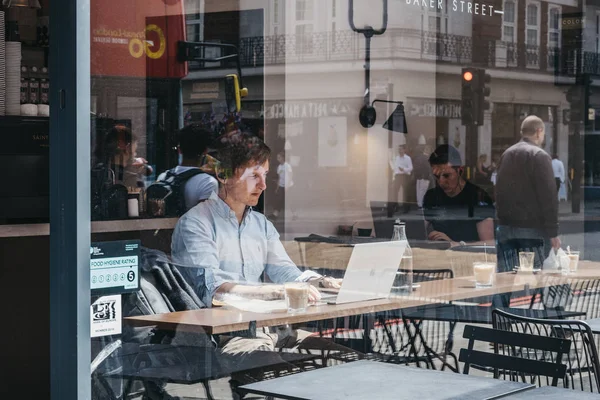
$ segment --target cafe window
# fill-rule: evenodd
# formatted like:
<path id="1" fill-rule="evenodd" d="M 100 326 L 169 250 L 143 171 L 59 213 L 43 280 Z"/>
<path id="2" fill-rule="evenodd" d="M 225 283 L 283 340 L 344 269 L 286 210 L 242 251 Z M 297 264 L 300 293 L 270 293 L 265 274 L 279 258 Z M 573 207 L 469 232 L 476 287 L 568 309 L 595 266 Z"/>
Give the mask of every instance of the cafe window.
<path id="1" fill-rule="evenodd" d="M 502 28 L 502 39 L 503 41 L 512 43 L 516 42 L 516 34 L 515 34 L 517 26 L 517 12 L 516 3 L 511 0 L 505 0 L 503 9 L 504 9 Z"/>
<path id="2" fill-rule="evenodd" d="M 78 316 L 86 311 L 85 355 L 91 355 L 92 398 L 212 398 L 244 398 L 243 391 L 279 398 L 333 398 L 345 393 L 367 398 L 400 398 L 414 392 L 428 398 L 508 397 L 518 391 L 556 390 L 571 394 L 582 389 L 581 374 L 600 372 L 594 341 L 583 324 L 566 333 L 555 324 L 585 321 L 598 333 L 600 272 L 595 233 L 585 231 L 600 198 L 600 136 L 581 123 L 577 132 L 575 105 L 559 69 L 551 70 L 551 56 L 562 54 L 560 15 L 578 11 L 569 1 L 505 0 L 488 5 L 475 1 L 388 1 L 388 15 L 383 16 L 383 0 L 353 1 L 356 27 L 371 26 L 382 33 L 371 36 L 351 29 L 347 0 L 91 0 L 82 2 L 84 21 L 90 24 L 90 63 L 90 85 L 77 86 L 78 96 L 91 96 L 91 108 L 68 110 L 77 121 L 90 121 L 90 129 L 64 129 L 50 120 L 64 118 L 61 108 L 42 99 L 50 81 L 72 75 L 70 70 L 48 71 L 47 3 L 51 0 L 2 1 L 0 28 L 0 91 L 6 83 L 5 97 L 0 96 L 0 164 L 6 178 L 0 194 L 0 231 L 0 252 L 8 282 L 22 282 L 25 269 L 37 275 L 23 297 L 23 286 L 7 287 L 9 298 L 25 303 L 21 309 L 45 312 L 48 285 L 59 286 L 61 274 L 48 278 L 48 231 L 57 240 L 68 234 L 47 223 L 50 203 L 59 217 L 70 209 L 58 207 L 47 177 L 75 172 L 74 196 L 91 195 L 75 207 L 90 212 L 72 228 L 91 241 L 73 249 L 86 273 L 78 284 L 79 298 L 67 297 Z M 463 375 L 470 333 L 483 326 L 502 338 L 506 329 L 527 331 L 560 345 L 564 373 L 554 388 L 527 371 L 528 383 L 516 382 L 508 367 L 522 367 L 514 358 L 536 362 L 559 362 L 548 350 L 515 351 L 509 346 L 476 346 L 492 358 L 495 349 L 513 357 L 500 376 L 483 364 Z M 57 357 L 43 326 L 49 318 L 7 312 L 9 329 L 28 334 L 10 341 L 20 365 L 8 372 L 35 381 L 45 356 Z M 93 160 L 79 171 L 48 168 L 48 132 L 72 138 Z M 516 145 L 537 153 L 541 168 L 504 169 L 513 166 L 499 160 Z M 521 323 L 498 323 L 499 307 L 523 318 L 547 319 L 548 331 L 525 329 Z M 469 97 L 469 85 L 484 81 L 489 73 L 489 107 L 478 111 Z M 585 38 L 600 40 L 599 18 L 593 4 L 585 6 Z M 596 57 L 584 54 L 585 71 L 598 70 Z M 550 160 L 543 151 L 565 166 L 550 176 Z M 600 381 L 591 377 L 585 391 L 600 392 Z M 61 167 L 83 155 L 78 152 L 53 163 Z M 278 379 L 304 379 L 305 385 L 278 384 Z M 562 241 L 560 253 L 550 249 L 558 237 Z M 505 219 L 502 205 L 514 200 Z"/>
<path id="3" fill-rule="evenodd" d="M 295 0 L 295 14 L 294 31 L 295 37 L 296 53 L 301 54 L 310 54 L 313 50 L 314 13 L 314 4 L 313 0 Z"/>
<path id="4" fill-rule="evenodd" d="M 438 16 L 429 16 L 428 19 L 429 23 L 428 24 L 428 28 L 430 32 L 440 32 L 441 30 L 441 18 Z"/>
<path id="5" fill-rule="evenodd" d="M 296 51 L 301 54 L 311 53 L 313 49 L 313 39 L 312 35 L 313 31 L 313 24 L 297 24 L 295 28 L 296 46 Z"/>
<path id="6" fill-rule="evenodd" d="M 560 45 L 560 31 L 559 18 L 561 11 L 561 7 L 551 6 L 550 5 L 548 13 L 548 48 L 558 48 Z"/>
<path id="7" fill-rule="evenodd" d="M 595 44 L 596 42 L 595 49 L 596 53 L 600 53 L 600 13 L 596 11 L 595 30 Z"/>
<path id="8" fill-rule="evenodd" d="M 201 35 L 201 21 L 199 20 L 188 20 L 187 23 L 187 37 L 191 40 L 196 41 L 200 41 Z"/>
<path id="9" fill-rule="evenodd" d="M 528 2 L 526 9 L 526 25 L 525 29 L 526 35 L 526 44 L 529 46 L 539 46 L 539 25 L 540 21 L 539 14 L 539 3 L 535 2 Z"/>
<path id="10" fill-rule="evenodd" d="M 274 25 L 278 25 L 280 21 L 280 0 L 273 0 L 272 5 L 272 17 L 273 23 Z"/>
<path id="11" fill-rule="evenodd" d="M 296 0 L 295 20 L 298 22 L 303 21 L 309 21 L 313 19 L 313 7 L 314 3 L 313 0 Z"/>

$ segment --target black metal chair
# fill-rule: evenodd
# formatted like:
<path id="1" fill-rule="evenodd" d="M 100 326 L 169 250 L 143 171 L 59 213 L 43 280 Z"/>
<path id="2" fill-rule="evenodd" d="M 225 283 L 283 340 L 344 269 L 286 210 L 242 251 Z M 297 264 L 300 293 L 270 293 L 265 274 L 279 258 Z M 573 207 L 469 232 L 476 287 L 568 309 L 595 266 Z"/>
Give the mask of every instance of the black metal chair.
<path id="1" fill-rule="evenodd" d="M 419 365 L 422 361 L 430 368 L 435 369 L 435 365 L 430 362 L 431 358 L 436 358 L 442 362 L 442 370 L 448 366 L 456 372 L 458 371 L 458 361 L 456 355 L 452 352 L 453 334 L 456 323 L 423 319 L 411 319 L 402 314 L 402 321 L 409 340 L 405 341 L 403 336 L 399 330 L 394 336 L 388 334 L 389 340 L 395 345 L 391 347 L 398 352 L 404 352 L 404 355 L 408 362 L 413 362 Z M 452 269 L 418 269 L 413 271 L 413 284 L 435 281 L 441 281 L 447 279 L 452 279 L 454 276 Z M 455 367 L 450 366 L 447 361 L 448 356 L 453 359 Z M 389 330 L 389 324 L 386 325 Z"/>
<path id="2" fill-rule="evenodd" d="M 344 354 L 342 358 L 344 362 L 356 359 L 374 359 L 380 361 L 404 364 L 416 363 L 418 367 L 422 361 L 427 367 L 435 369 L 430 360 L 436 358 L 442 362 L 442 370 L 447 366 L 458 372 L 458 361 L 456 355 L 451 352 L 453 333 L 455 323 L 419 319 L 412 320 L 404 317 L 398 309 L 384 312 L 379 312 L 365 320 L 365 316 L 348 317 L 339 319 L 332 329 L 332 336 L 336 342 L 348 347 L 354 348 L 353 341 L 362 346 L 364 339 L 363 335 L 369 335 L 370 347 L 368 353 Z M 449 269 L 418 270 L 413 270 L 413 283 L 419 283 L 449 279 L 453 278 L 453 271 Z M 449 356 L 453 359 L 454 367 L 446 361 Z M 365 351 L 364 347 L 356 350 Z M 398 270 L 402 273 L 407 271 Z"/>
<path id="3" fill-rule="evenodd" d="M 568 388 L 600 393 L 600 368 L 597 349 L 591 328 L 584 321 L 570 320 L 552 320 L 531 318 L 514 315 L 502 310 L 493 310 L 492 317 L 494 328 L 505 331 L 526 333 L 545 338 L 569 339 L 572 344 L 569 352 L 564 352 L 565 357 L 562 361 L 566 368 L 566 374 L 563 379 L 563 387 Z M 506 354 L 516 355 L 525 359 L 556 361 L 552 353 L 505 347 L 500 349 Z"/>
<path id="4" fill-rule="evenodd" d="M 591 319 L 600 317 L 600 279 L 574 279 L 565 284 L 545 287 L 541 292 L 541 302 L 545 309 L 554 309 L 570 311 L 582 311 L 586 313 L 586 319 Z M 536 299 L 532 299 L 531 307 L 533 307 Z"/>
<path id="5" fill-rule="evenodd" d="M 404 323 L 405 329 L 411 330 L 408 337 L 416 339 L 410 344 L 414 346 L 414 351 L 413 355 L 417 361 L 427 352 L 442 361 L 442 369 L 449 365 L 447 362 L 447 357 L 451 357 L 455 365 L 456 371 L 458 371 L 458 361 L 456 355 L 452 352 L 453 334 L 456 323 L 430 320 L 410 321 L 404 318 Z M 440 281 L 453 278 L 454 274 L 452 269 L 437 269 L 433 270 L 413 270 L 413 283 L 420 283 L 434 281 Z M 434 369 L 434 364 L 430 366 Z"/>
<path id="6" fill-rule="evenodd" d="M 567 367 L 562 362 L 562 357 L 570 351 L 571 343 L 569 339 L 535 335 L 470 325 L 466 325 L 462 337 L 469 340 L 467 348 L 461 349 L 459 359 L 464 365 L 463 373 L 468 375 L 471 365 L 482 367 L 491 368 L 495 379 L 502 377 L 514 381 L 519 381 L 519 377 L 524 383 L 532 383 L 541 376 L 552 379 L 551 385 L 556 386 L 559 380 L 565 376 Z M 535 353 L 552 354 L 552 358 L 542 359 L 532 359 L 521 357 L 520 354 L 528 354 L 531 350 Z M 485 342 L 494 344 L 494 353 L 474 349 L 476 342 Z M 509 355 L 499 353 L 499 349 L 512 349 Z"/>

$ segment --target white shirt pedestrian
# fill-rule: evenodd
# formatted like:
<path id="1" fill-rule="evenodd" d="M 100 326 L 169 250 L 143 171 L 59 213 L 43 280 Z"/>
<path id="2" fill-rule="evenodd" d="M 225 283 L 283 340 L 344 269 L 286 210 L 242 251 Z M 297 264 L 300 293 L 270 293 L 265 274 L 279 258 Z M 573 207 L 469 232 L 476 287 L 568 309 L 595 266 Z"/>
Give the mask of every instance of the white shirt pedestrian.
<path id="1" fill-rule="evenodd" d="M 291 165 L 286 162 L 282 164 L 279 164 L 277 169 L 278 179 L 278 186 L 284 188 L 289 188 L 294 185 Z"/>
<path id="2" fill-rule="evenodd" d="M 552 167 L 554 175 L 555 178 L 560 179 L 561 183 L 564 183 L 565 179 L 565 170 L 563 162 L 557 158 L 556 158 L 552 160 Z"/>
<path id="3" fill-rule="evenodd" d="M 397 175 L 399 174 L 404 175 L 408 175 L 412 174 L 413 166 L 411 157 L 406 154 L 402 155 L 404 156 L 396 155 L 393 166 L 394 174 Z"/>

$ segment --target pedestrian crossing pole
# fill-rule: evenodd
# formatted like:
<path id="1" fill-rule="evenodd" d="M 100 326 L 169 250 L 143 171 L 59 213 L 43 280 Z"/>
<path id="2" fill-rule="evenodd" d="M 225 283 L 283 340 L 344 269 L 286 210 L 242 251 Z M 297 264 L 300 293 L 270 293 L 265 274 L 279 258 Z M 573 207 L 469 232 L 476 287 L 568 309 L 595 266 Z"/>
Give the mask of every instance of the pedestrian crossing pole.
<path id="1" fill-rule="evenodd" d="M 573 152 L 572 152 L 574 160 L 573 165 L 573 177 L 572 182 L 571 203 L 572 213 L 580 213 L 581 194 L 582 192 L 581 184 L 583 164 L 582 155 L 582 147 L 580 127 L 580 121 L 571 121 L 571 127 L 573 134 Z"/>

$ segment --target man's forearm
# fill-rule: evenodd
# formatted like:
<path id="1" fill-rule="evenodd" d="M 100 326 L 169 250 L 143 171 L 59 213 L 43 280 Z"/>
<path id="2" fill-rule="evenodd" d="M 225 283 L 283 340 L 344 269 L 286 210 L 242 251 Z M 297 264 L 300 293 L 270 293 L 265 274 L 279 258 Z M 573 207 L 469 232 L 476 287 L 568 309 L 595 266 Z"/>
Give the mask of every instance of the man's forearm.
<path id="1" fill-rule="evenodd" d="M 229 294 L 238 296 L 243 298 L 267 300 L 282 299 L 284 296 L 284 290 L 282 285 L 246 285 L 227 282 L 219 286 L 215 293 L 215 296 L 221 296 Z"/>

